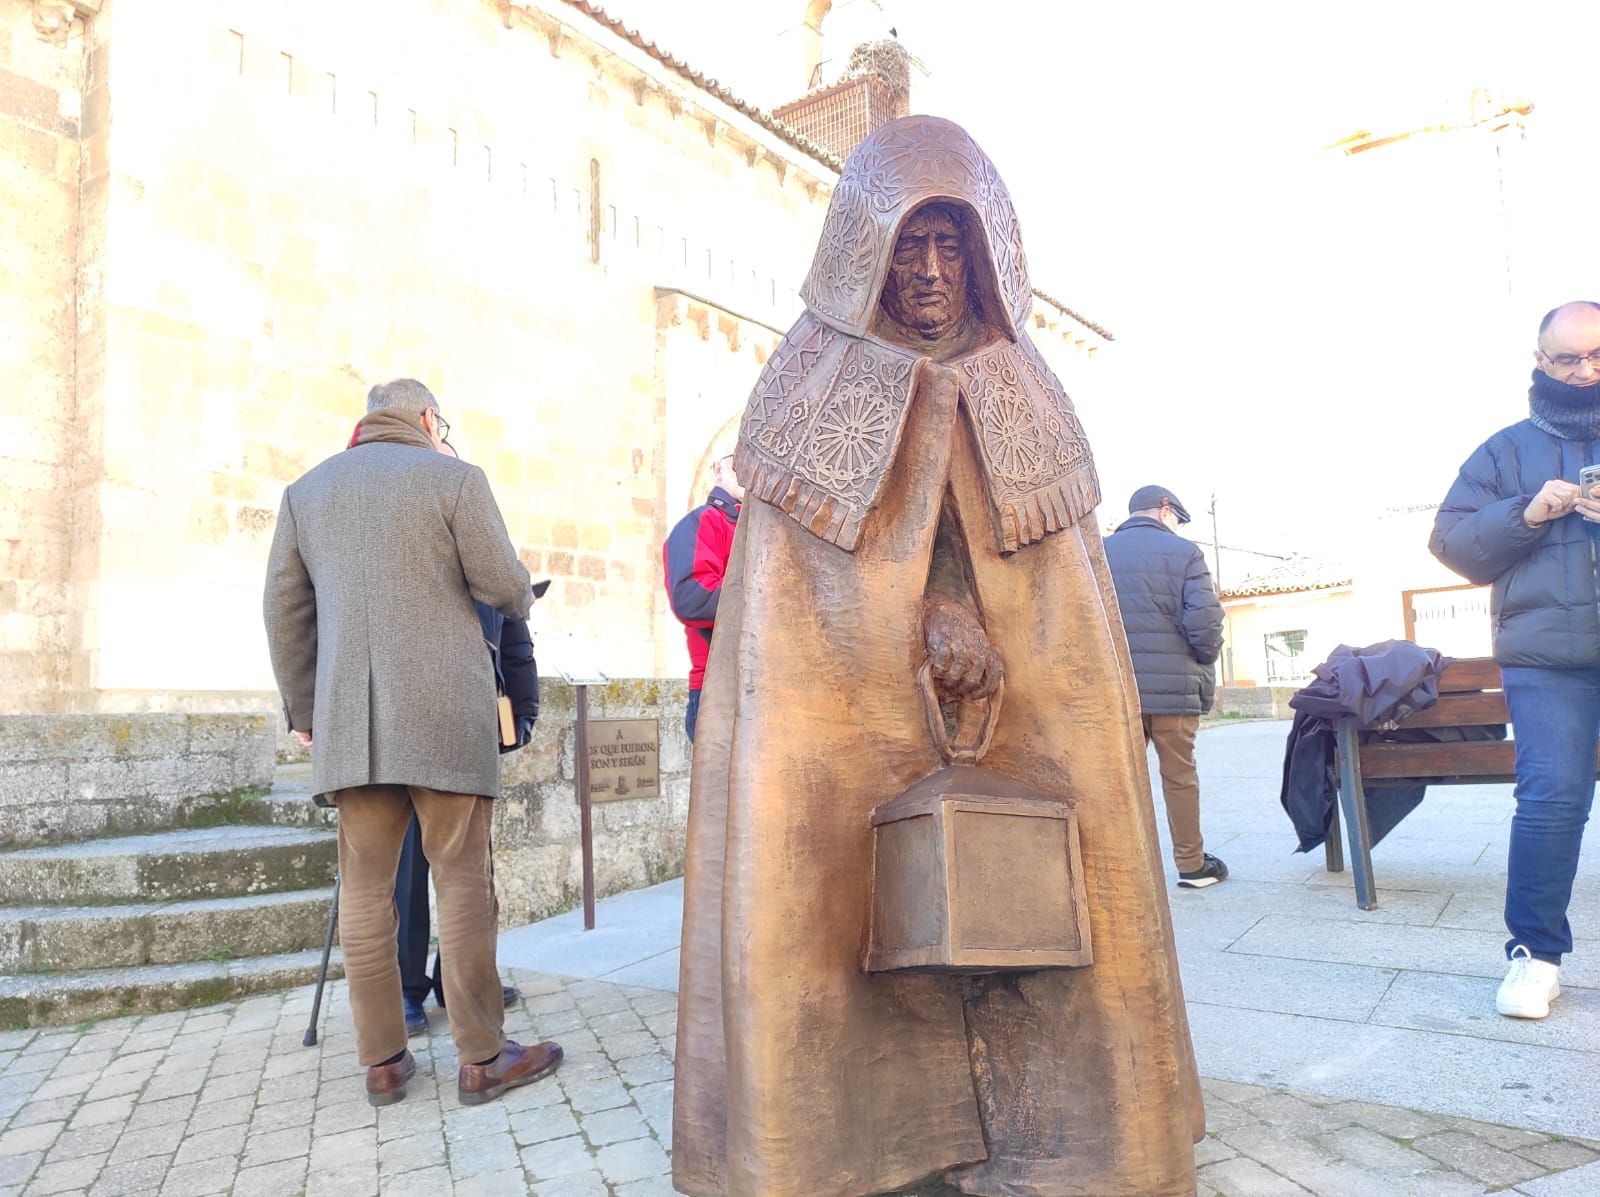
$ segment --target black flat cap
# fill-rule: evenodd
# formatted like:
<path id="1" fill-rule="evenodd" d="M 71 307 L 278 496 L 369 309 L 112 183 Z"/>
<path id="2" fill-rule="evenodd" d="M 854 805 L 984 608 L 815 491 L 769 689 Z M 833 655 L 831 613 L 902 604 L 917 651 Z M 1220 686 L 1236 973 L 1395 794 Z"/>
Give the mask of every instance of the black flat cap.
<path id="1" fill-rule="evenodd" d="M 1175 494 L 1167 488 L 1156 485 L 1147 485 L 1136 490 L 1129 501 L 1129 513 L 1159 508 L 1165 500 L 1177 516 L 1180 524 L 1188 524 L 1191 520 L 1190 515 Z"/>

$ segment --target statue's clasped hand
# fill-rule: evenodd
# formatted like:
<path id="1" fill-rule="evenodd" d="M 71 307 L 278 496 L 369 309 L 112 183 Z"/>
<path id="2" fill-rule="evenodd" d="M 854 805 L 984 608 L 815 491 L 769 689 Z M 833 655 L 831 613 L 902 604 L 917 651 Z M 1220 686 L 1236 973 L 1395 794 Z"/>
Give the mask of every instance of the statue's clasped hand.
<path id="1" fill-rule="evenodd" d="M 946 698 L 980 700 L 992 695 L 1001 682 L 1004 670 L 1003 663 L 975 614 L 955 599 L 936 592 L 924 601 L 924 641 L 935 684 L 941 696 Z"/>

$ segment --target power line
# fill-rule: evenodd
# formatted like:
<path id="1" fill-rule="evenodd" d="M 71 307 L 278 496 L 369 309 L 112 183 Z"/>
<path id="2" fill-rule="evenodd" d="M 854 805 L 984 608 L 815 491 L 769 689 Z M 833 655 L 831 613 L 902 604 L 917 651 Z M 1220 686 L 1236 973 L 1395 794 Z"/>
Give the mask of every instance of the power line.
<path id="1" fill-rule="evenodd" d="M 1295 554 L 1280 554 L 1228 545 L 1219 546 L 1222 551 L 1239 553 L 1285 561 L 1292 560 Z M 1218 547 L 1214 540 L 1212 545 L 1214 552 Z"/>

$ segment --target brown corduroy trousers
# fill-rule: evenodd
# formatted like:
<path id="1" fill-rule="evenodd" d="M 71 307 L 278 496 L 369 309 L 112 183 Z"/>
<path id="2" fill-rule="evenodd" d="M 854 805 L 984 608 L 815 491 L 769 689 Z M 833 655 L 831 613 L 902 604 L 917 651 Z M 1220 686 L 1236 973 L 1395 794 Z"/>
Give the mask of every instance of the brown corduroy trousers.
<path id="1" fill-rule="evenodd" d="M 1199 813 L 1200 794 L 1194 750 L 1199 721 L 1198 715 L 1157 715 L 1141 716 L 1146 742 L 1155 745 L 1174 859 L 1180 872 L 1194 872 L 1204 867 L 1204 852 Z"/>
<path id="2" fill-rule="evenodd" d="M 339 933 L 360 1062 L 369 1067 L 401 1052 L 407 1046 L 397 954 L 397 916 L 393 900 L 398 862 L 413 808 L 420 825 L 423 848 L 432 869 L 437 900 L 440 949 L 449 966 L 443 972 L 444 995 L 460 1063 L 482 1062 L 496 1055 L 504 1044 L 502 984 L 496 964 L 498 921 L 490 844 L 493 801 L 480 796 L 439 792 L 421 786 L 346 787 L 332 795 L 338 810 L 338 857 L 340 874 Z"/>

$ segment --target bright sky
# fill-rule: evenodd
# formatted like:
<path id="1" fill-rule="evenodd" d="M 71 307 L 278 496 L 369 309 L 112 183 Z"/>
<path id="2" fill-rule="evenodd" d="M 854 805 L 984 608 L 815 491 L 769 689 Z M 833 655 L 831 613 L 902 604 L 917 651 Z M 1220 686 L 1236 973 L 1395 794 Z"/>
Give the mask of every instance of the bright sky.
<path id="1" fill-rule="evenodd" d="M 1335 554 L 1385 507 L 1438 501 L 1465 455 L 1492 431 L 1523 417 L 1536 323 L 1543 311 L 1568 298 L 1600 298 L 1600 238 L 1594 234 L 1600 113 L 1600 3 L 1401 0 L 1045 3 L 995 0 L 870 0 L 836 0 L 824 32 L 830 82 L 854 42 L 894 28 L 930 74 L 914 85 L 914 107 L 960 121 L 990 153 L 1016 198 L 1035 283 L 1114 331 L 1097 392 L 1074 395 L 1100 464 L 1109 517 L 1138 484 L 1169 484 L 1197 515 L 1216 494 L 1225 544 Z M 773 68 L 777 31 L 798 22 L 805 0 L 608 0 L 607 9 L 753 102 L 769 107 L 801 93 L 805 81 Z M 1349 157 L 1320 147 L 1364 128 L 1382 136 L 1434 125 L 1464 124 L 1475 87 L 1533 100 L 1525 138 L 1491 137 L 1481 130 L 1425 135 Z"/>

